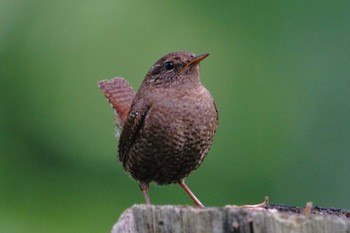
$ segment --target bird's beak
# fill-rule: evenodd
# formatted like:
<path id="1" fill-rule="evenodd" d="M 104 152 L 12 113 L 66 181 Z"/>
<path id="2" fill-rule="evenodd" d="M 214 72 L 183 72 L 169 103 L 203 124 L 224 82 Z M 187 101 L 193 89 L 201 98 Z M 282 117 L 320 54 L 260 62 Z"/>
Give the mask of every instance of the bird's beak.
<path id="1" fill-rule="evenodd" d="M 209 53 L 204 53 L 206 54 L 202 54 L 194 57 L 190 60 L 189 61 L 180 72 L 180 74 L 182 74 L 189 71 L 190 69 L 196 65 L 197 65 L 204 59 L 208 56 L 209 56 Z"/>
<path id="2" fill-rule="evenodd" d="M 191 60 L 190 61 L 187 65 L 187 67 L 193 66 L 198 64 L 204 59 L 208 56 L 209 56 L 209 53 L 204 53 L 206 54 L 203 54 L 196 56 Z"/>

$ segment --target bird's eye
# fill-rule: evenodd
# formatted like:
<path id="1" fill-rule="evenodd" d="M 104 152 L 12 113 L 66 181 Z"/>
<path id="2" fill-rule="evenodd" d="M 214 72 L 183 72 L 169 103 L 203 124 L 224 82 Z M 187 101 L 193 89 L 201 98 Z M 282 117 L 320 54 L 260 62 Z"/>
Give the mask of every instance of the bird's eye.
<path id="1" fill-rule="evenodd" d="M 164 66 L 167 70 L 172 70 L 174 68 L 174 64 L 171 62 L 166 62 L 165 61 Z"/>

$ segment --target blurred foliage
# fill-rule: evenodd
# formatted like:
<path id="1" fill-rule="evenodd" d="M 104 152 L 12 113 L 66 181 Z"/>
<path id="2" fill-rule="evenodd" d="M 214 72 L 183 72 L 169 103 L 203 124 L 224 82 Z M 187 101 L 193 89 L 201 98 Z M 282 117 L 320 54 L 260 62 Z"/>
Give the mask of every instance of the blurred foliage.
<path id="1" fill-rule="evenodd" d="M 211 56 L 202 63 L 202 81 L 215 98 L 220 114 L 220 125 L 212 148 L 205 162 L 186 182 L 207 206 L 222 206 L 228 204 L 250 204 L 262 201 L 266 194 L 273 203 L 303 206 L 308 200 L 324 207 L 349 208 L 350 178 L 349 174 L 350 162 L 350 27 L 350 1 L 344 1 L 209 1 L 176 2 L 172 1 L 84 1 L 2 0 L 0 4 L 0 110 L 0 232 L 108 232 L 123 210 L 135 203 L 144 203 L 136 181 L 131 180 L 116 161 L 117 142 L 114 136 L 113 113 L 96 84 L 98 80 L 121 76 L 127 78 L 136 89 L 151 66 L 157 59 L 171 51 L 209 52 Z M 153 204 L 193 204 L 178 185 L 160 187 L 152 185 L 150 193 Z"/>

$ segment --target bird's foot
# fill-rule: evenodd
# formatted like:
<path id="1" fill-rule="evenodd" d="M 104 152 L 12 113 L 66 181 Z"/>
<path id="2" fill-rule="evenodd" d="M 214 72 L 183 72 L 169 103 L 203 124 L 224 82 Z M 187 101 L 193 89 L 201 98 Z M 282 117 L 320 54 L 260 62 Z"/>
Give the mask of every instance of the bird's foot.
<path id="1" fill-rule="evenodd" d="M 263 209 L 267 207 L 269 203 L 269 198 L 266 196 L 264 199 L 264 201 L 262 203 L 250 205 L 243 205 L 239 206 L 233 205 L 226 205 L 225 208 L 235 207 L 244 208 L 260 209 Z"/>

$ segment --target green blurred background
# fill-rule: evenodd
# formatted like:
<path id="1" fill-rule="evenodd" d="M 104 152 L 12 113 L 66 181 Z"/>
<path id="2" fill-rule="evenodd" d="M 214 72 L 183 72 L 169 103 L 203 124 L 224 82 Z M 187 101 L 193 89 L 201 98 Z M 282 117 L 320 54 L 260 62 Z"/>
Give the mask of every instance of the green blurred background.
<path id="1" fill-rule="evenodd" d="M 205 205 L 212 206 L 223 206 L 227 204 L 251 204 L 261 202 L 266 194 L 272 203 L 302 206 L 309 200 L 322 207 L 350 208 L 350 80 L 350 1 L 340 1 L 210 1 L 87 1 L 1 0 L 0 5 L 0 110 L 0 232 L 108 232 L 125 208 L 144 201 L 137 183 L 127 176 L 116 158 L 117 141 L 114 136 L 113 112 L 95 83 L 100 80 L 122 75 L 137 89 L 151 65 L 162 56 L 173 51 L 190 51 L 197 54 L 208 52 L 212 54 L 201 64 L 202 81 L 215 98 L 219 111 L 220 123 L 213 146 L 204 164 L 186 182 Z M 150 195 L 154 204 L 193 204 L 178 185 L 160 187 L 151 185 Z"/>

